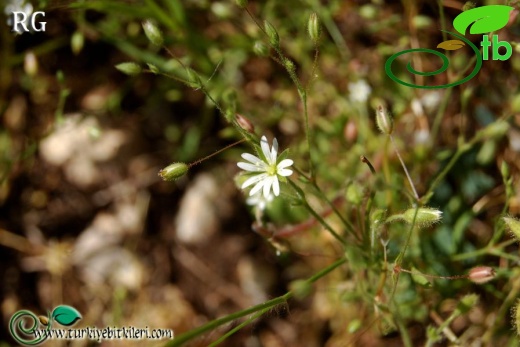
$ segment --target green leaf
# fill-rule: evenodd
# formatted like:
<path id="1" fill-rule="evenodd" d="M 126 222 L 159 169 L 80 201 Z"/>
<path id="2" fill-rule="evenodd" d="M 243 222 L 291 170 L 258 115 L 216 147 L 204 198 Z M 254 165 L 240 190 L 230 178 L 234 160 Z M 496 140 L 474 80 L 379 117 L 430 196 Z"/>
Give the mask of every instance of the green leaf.
<path id="1" fill-rule="evenodd" d="M 432 286 L 431 282 L 429 281 L 427 277 L 423 276 L 415 267 L 412 267 L 412 278 L 414 282 L 423 287 L 427 288 L 431 288 Z"/>
<path id="2" fill-rule="evenodd" d="M 463 43 L 465 42 L 458 40 L 449 40 L 442 42 L 436 46 L 439 48 L 447 50 L 456 50 L 461 48 L 466 45 Z"/>
<path id="3" fill-rule="evenodd" d="M 456 30 L 462 34 L 465 35 L 467 29 L 471 24 L 470 34 L 483 34 L 498 30 L 504 27 L 509 22 L 509 14 L 514 8 L 509 6 L 499 5 L 489 5 L 476 8 L 463 12 L 456 17 L 453 22 L 453 25 Z"/>
<path id="4" fill-rule="evenodd" d="M 78 320 L 82 318 L 81 314 L 74 308 L 70 306 L 64 305 L 60 305 L 55 308 L 52 313 L 51 317 L 57 322 L 62 325 L 66 326 L 70 326 L 74 324 Z"/>

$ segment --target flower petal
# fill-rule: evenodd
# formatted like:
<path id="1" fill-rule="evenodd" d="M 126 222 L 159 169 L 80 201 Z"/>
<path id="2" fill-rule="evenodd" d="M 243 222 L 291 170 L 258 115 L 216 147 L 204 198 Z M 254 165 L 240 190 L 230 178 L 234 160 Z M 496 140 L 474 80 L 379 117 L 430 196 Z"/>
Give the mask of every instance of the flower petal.
<path id="1" fill-rule="evenodd" d="M 255 172 L 260 172 L 265 171 L 265 169 L 258 165 L 250 164 L 251 163 L 238 162 L 237 165 L 240 168 L 246 171 Z"/>
<path id="2" fill-rule="evenodd" d="M 280 194 L 280 190 L 278 178 L 275 176 L 274 175 L 273 186 L 273 192 L 275 196 L 278 196 Z"/>
<path id="3" fill-rule="evenodd" d="M 276 179 L 276 176 L 269 176 L 264 180 L 263 193 L 264 197 L 267 199 L 269 195 L 272 183 L 273 183 L 274 179 Z"/>
<path id="4" fill-rule="evenodd" d="M 283 168 L 291 166 L 294 163 L 293 160 L 289 159 L 285 159 L 278 163 L 277 165 L 277 169 L 283 169 Z"/>
<path id="5" fill-rule="evenodd" d="M 260 175 L 255 175 L 249 178 L 242 184 L 241 188 L 243 189 L 251 185 L 260 181 L 261 181 L 267 177 L 267 174 L 258 174 Z"/>
<path id="6" fill-rule="evenodd" d="M 276 160 L 278 152 L 278 143 L 276 138 L 274 138 L 273 141 L 273 143 L 271 151 L 271 162 L 272 164 L 276 163 Z"/>
<path id="7" fill-rule="evenodd" d="M 251 154 L 247 153 L 243 153 L 241 156 L 242 156 L 242 158 L 254 164 L 262 163 L 263 161 L 259 158 Z"/>
<path id="8" fill-rule="evenodd" d="M 291 176 L 293 174 L 293 170 L 287 169 L 278 169 L 277 172 L 278 175 L 286 177 Z"/>
<path id="9" fill-rule="evenodd" d="M 266 136 L 262 136 L 261 140 L 260 142 L 263 154 L 267 161 L 269 162 L 271 157 L 270 155 L 269 144 L 268 144 Z"/>
<path id="10" fill-rule="evenodd" d="M 262 180 L 256 184 L 251 190 L 249 194 L 251 196 L 255 195 L 257 193 L 261 190 L 265 183 L 265 180 Z"/>

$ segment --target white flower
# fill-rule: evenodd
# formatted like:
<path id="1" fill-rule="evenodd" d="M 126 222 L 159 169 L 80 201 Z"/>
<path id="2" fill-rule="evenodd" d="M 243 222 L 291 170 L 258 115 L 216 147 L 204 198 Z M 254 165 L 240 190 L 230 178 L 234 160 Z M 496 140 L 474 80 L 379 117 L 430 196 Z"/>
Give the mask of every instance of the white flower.
<path id="1" fill-rule="evenodd" d="M 348 87 L 350 95 L 350 99 L 354 102 L 356 102 L 363 103 L 367 101 L 370 94 L 372 90 L 371 88 L 365 80 L 360 80 L 356 82 L 352 82 L 348 84 Z"/>
<path id="2" fill-rule="evenodd" d="M 262 151 L 263 157 L 265 157 L 265 161 L 251 154 L 247 153 L 242 154 L 242 158 L 248 161 L 250 163 L 240 162 L 236 165 L 246 171 L 253 173 L 254 175 L 246 180 L 242 185 L 242 189 L 255 184 L 248 195 L 252 196 L 263 189 L 263 196 L 268 199 L 271 189 L 276 197 L 280 192 L 279 181 L 278 176 L 285 177 L 292 175 L 293 171 L 286 168 L 293 164 L 293 160 L 287 159 L 277 162 L 278 144 L 276 137 L 273 141 L 273 145 L 270 151 L 269 145 L 265 136 L 262 136 L 260 143 Z"/>
<path id="3" fill-rule="evenodd" d="M 270 192 L 267 198 L 261 193 L 263 192 L 258 191 L 257 193 L 251 196 L 246 199 L 246 204 L 250 206 L 253 206 L 263 211 L 267 206 L 274 198 L 274 195 Z"/>

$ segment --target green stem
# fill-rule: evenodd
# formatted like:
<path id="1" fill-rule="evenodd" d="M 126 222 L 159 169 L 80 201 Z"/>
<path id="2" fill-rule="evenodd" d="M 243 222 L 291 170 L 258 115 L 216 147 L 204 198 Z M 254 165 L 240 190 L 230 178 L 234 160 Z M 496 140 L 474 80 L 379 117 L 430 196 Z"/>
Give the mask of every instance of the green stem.
<path id="1" fill-rule="evenodd" d="M 344 217 L 339 211 L 335 205 L 330 201 L 320 188 L 315 181 L 312 181 L 312 184 L 315 189 L 320 197 L 327 202 L 327 203 L 331 208 L 335 214 L 342 222 L 346 228 L 348 232 L 349 232 L 355 237 L 359 240 L 359 235 L 356 234 L 353 225 L 346 219 Z"/>
<path id="2" fill-rule="evenodd" d="M 418 201 L 419 197 L 414 185 L 414 184 L 409 173 L 405 164 L 402 158 L 395 142 L 392 135 L 390 134 L 389 136 L 395 151 L 402 166 L 406 176 L 408 180 L 414 194 L 415 199 Z"/>
<path id="3" fill-rule="evenodd" d="M 470 150 L 472 146 L 468 144 L 463 145 L 458 147 L 456 152 L 447 164 L 435 179 L 430 186 L 427 192 L 424 196 L 425 200 L 422 202 L 426 205 L 434 191 L 441 182 L 452 168 L 461 156 L 465 153 Z"/>
<path id="4" fill-rule="evenodd" d="M 326 230 L 344 246 L 346 246 L 346 242 L 340 235 L 336 233 L 333 229 L 308 203 L 305 197 L 305 195 L 302 189 L 296 185 L 293 181 L 289 179 L 288 181 L 295 191 L 300 200 L 303 205 L 309 212 Z"/>
<path id="5" fill-rule="evenodd" d="M 225 341 L 226 339 L 234 334 L 239 331 L 246 326 L 250 324 L 263 315 L 268 312 L 271 308 L 267 308 L 258 312 L 248 319 L 235 327 L 215 341 L 208 346 L 209 347 L 214 347 Z"/>
<path id="6" fill-rule="evenodd" d="M 181 346 L 185 343 L 220 326 L 250 314 L 270 309 L 284 303 L 292 297 L 293 293 L 290 291 L 283 295 L 260 304 L 228 315 L 224 317 L 214 320 L 200 327 L 179 335 L 173 340 L 165 344 L 164 347 L 174 347 Z M 318 272 L 306 280 L 310 284 L 315 282 L 346 262 L 346 258 L 342 258 Z"/>

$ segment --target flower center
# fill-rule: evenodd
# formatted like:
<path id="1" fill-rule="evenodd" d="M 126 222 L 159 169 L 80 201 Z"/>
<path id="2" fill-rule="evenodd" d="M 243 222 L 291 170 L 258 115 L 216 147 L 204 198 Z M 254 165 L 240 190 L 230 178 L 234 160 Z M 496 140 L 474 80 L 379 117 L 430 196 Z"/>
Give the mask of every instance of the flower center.
<path id="1" fill-rule="evenodd" d="M 266 170 L 267 174 L 271 176 L 275 176 L 277 173 L 277 169 L 276 165 L 269 165 Z"/>

